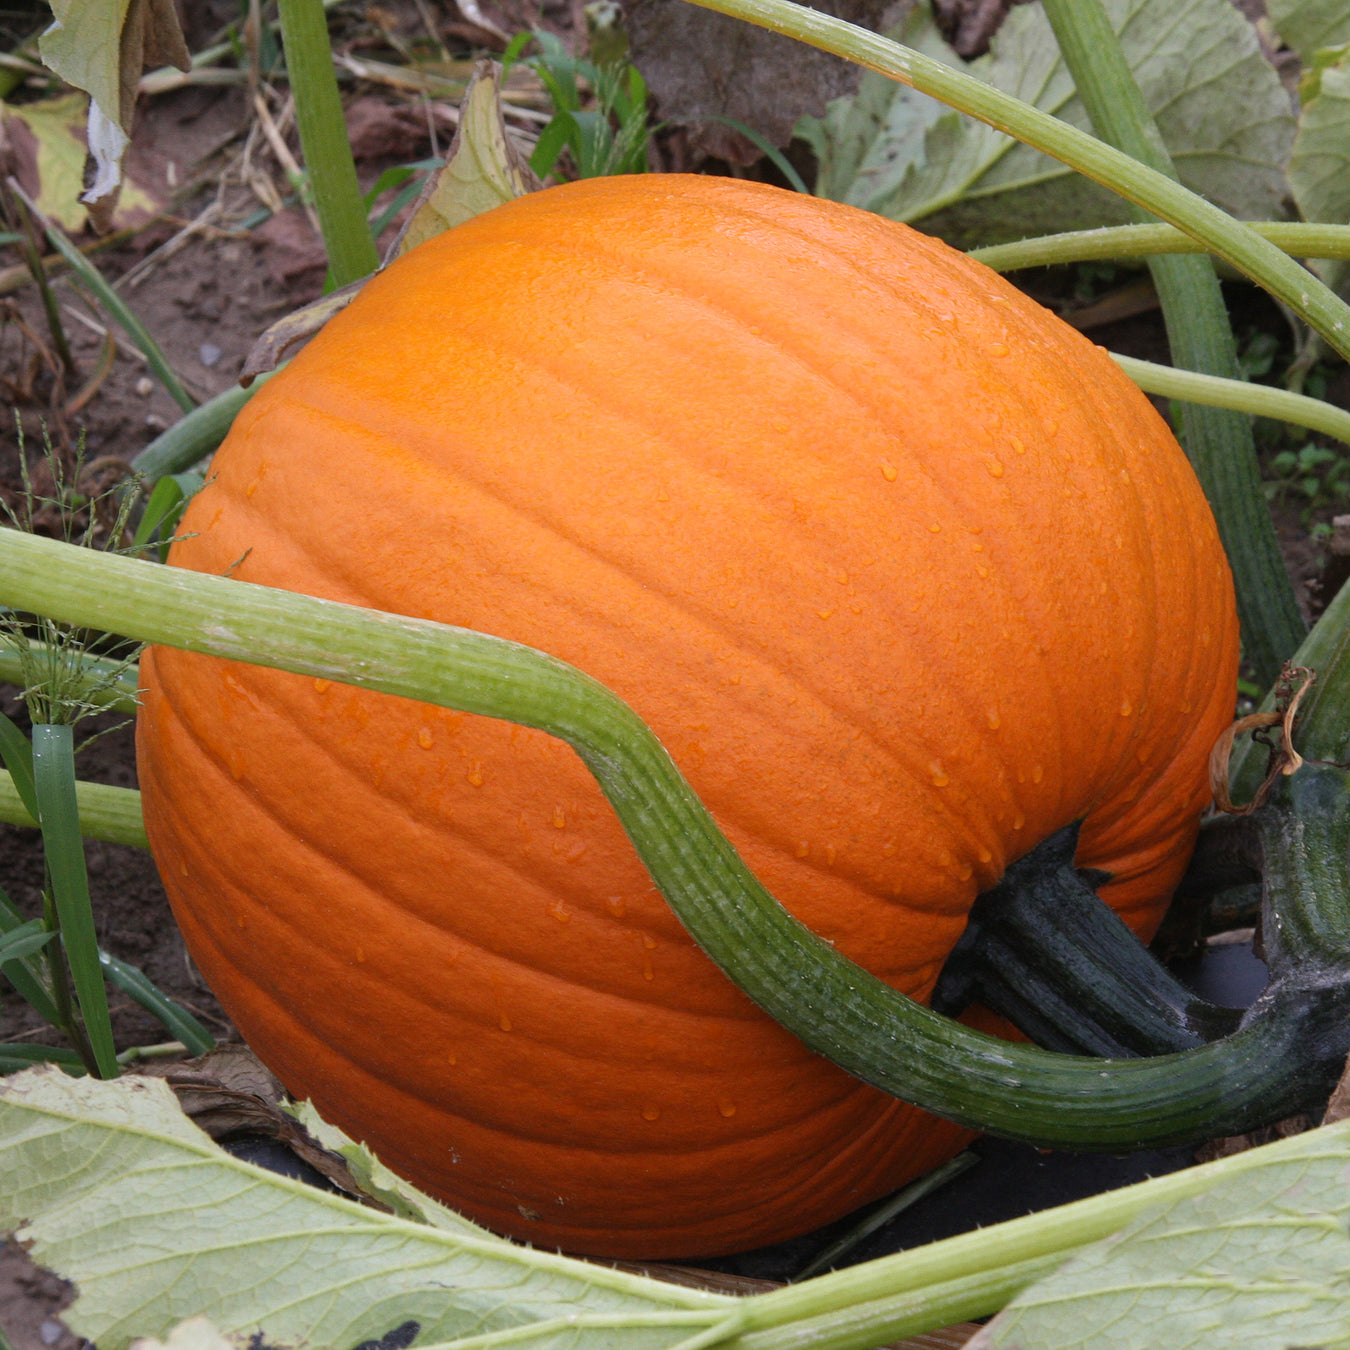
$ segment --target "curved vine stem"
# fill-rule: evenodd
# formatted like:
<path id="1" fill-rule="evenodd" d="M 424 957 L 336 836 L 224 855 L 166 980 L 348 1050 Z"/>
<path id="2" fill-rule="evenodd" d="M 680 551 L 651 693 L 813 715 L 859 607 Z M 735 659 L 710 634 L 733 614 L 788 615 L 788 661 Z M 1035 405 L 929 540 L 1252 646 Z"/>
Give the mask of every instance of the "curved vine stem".
<path id="1" fill-rule="evenodd" d="M 698 5 L 797 39 L 912 87 L 1047 154 L 1176 227 L 1286 303 L 1342 355 L 1350 359 L 1350 306 L 1272 243 L 1193 192 L 1102 141 L 976 79 L 880 35 L 787 0 L 691 0 Z"/>
<path id="2" fill-rule="evenodd" d="M 1265 385 L 1208 375 L 1110 353 L 1116 363 L 1146 393 L 1283 421 L 1318 431 L 1350 445 L 1350 413 L 1328 402 Z"/>
<path id="3" fill-rule="evenodd" d="M 1338 997 L 1272 1003 L 1264 1015 L 1226 1040 L 1173 1056 L 1121 1061 L 1062 1056 L 985 1036 L 919 1006 L 851 963 L 793 919 L 749 872 L 657 740 L 632 709 L 588 676 L 543 653 L 483 634 L 89 551 L 12 531 L 0 531 L 0 604 L 148 641 L 338 681 L 534 727 L 567 741 L 593 773 L 659 888 L 699 944 L 762 1007 L 814 1048 L 866 1081 L 956 1121 L 1041 1144 L 1116 1149 L 1238 1131 L 1309 1102 L 1330 1087 L 1344 1055 L 1350 1020 Z"/>
<path id="4" fill-rule="evenodd" d="M 1196 239 L 1168 224 L 1127 225 L 1061 233 L 969 250 L 968 256 L 999 272 L 1091 261 L 1117 260 L 1167 254 L 1196 254 L 1210 251 Z M 1246 222 L 1247 228 L 1295 258 L 1350 259 L 1350 226 L 1300 222 Z"/>

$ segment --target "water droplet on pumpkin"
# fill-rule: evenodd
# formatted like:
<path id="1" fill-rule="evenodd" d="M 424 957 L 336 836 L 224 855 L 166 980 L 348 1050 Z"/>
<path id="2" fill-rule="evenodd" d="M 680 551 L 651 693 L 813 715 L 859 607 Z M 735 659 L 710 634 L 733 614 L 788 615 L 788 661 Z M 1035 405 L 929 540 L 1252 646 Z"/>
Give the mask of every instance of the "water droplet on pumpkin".
<path id="1" fill-rule="evenodd" d="M 928 527 L 930 532 L 936 534 L 941 532 L 942 528 L 941 524 L 937 522 L 931 522 Z"/>
<path id="2" fill-rule="evenodd" d="M 653 1122 L 659 1119 L 660 1115 L 659 1108 L 653 1105 L 647 1105 L 642 1108 L 642 1117 L 645 1121 Z"/>
<path id="3" fill-rule="evenodd" d="M 993 342 L 986 345 L 986 350 L 989 355 L 995 357 L 1007 357 L 1010 353 L 1010 348 L 1006 343 L 1000 342 Z"/>
<path id="4" fill-rule="evenodd" d="M 718 1101 L 718 1112 L 725 1118 L 729 1118 L 735 1115 L 737 1109 L 735 1103 L 727 1099 L 723 1099 Z"/>
<path id="5" fill-rule="evenodd" d="M 832 615 L 834 611 L 831 609 L 823 609 L 817 611 L 818 617 L 822 620 L 828 620 Z"/>
<path id="6" fill-rule="evenodd" d="M 423 727 L 418 730 L 417 737 L 418 744 L 422 749 L 427 750 L 431 748 L 433 743 L 433 736 L 430 728 Z"/>
<path id="7" fill-rule="evenodd" d="M 1001 725 L 1001 720 L 999 712 L 995 709 L 990 709 L 986 711 L 986 721 L 990 730 L 998 730 Z"/>
<path id="8" fill-rule="evenodd" d="M 1119 712 L 1122 717 L 1128 717 L 1132 715 L 1133 711 L 1133 706 L 1130 700 L 1127 698 L 1122 701 Z"/>
<path id="9" fill-rule="evenodd" d="M 316 691 L 321 694 L 325 692 L 331 685 L 331 681 L 326 679 L 318 678 L 313 679 L 313 686 Z"/>
<path id="10" fill-rule="evenodd" d="M 1010 438 L 1010 443 L 1015 453 L 1022 456 L 1026 451 L 1026 447 L 1024 443 L 1019 437 L 1014 436 Z"/>
<path id="11" fill-rule="evenodd" d="M 805 841 L 801 841 L 796 845 L 795 853 L 798 858 L 804 859 L 808 857 L 810 849 L 809 842 Z"/>
<path id="12" fill-rule="evenodd" d="M 657 944 L 655 939 L 648 934 L 644 933 L 641 937 L 642 945 L 649 950 L 654 950 Z"/>
<path id="13" fill-rule="evenodd" d="M 454 1052 L 447 1052 L 447 1061 L 450 1066 L 455 1066 L 458 1062 L 457 1054 Z"/>
<path id="14" fill-rule="evenodd" d="M 973 868 L 969 863 L 964 863 L 956 869 L 954 874 L 958 880 L 964 881 L 970 879 L 973 874 Z"/>
<path id="15" fill-rule="evenodd" d="M 482 765 L 480 761 L 474 761 L 473 765 L 466 776 L 468 781 L 472 786 L 481 787 L 485 780 Z"/>
<path id="16" fill-rule="evenodd" d="M 1012 825 L 1013 829 L 1020 830 L 1024 827 L 1026 823 L 1024 813 L 1019 810 L 1014 815 Z"/>
<path id="17" fill-rule="evenodd" d="M 898 477 L 898 468 L 884 459 L 881 463 L 881 471 L 884 478 L 887 482 L 895 482 Z"/>
<path id="18" fill-rule="evenodd" d="M 564 812 L 561 806 L 556 806 L 553 813 L 552 820 L 552 824 L 556 829 L 563 830 L 566 826 L 566 820 Z"/>
<path id="19" fill-rule="evenodd" d="M 571 913 L 560 900 L 555 900 L 548 908 L 549 915 L 559 922 L 562 923 L 570 922 L 572 916 Z"/>
<path id="20" fill-rule="evenodd" d="M 503 1032 L 511 1032 L 513 1028 L 513 1024 L 508 1014 L 504 1012 L 499 1015 L 498 1024 L 500 1028 Z"/>
<path id="21" fill-rule="evenodd" d="M 986 848 L 982 846 L 977 851 L 978 861 L 982 864 L 986 864 L 992 860 L 992 853 Z"/>
<path id="22" fill-rule="evenodd" d="M 989 473 L 993 478 L 1000 478 L 1004 475 L 1005 467 L 1001 461 L 994 457 L 989 457 L 986 461 L 986 466 Z"/>
<path id="23" fill-rule="evenodd" d="M 833 866 L 837 855 L 837 851 L 835 845 L 826 845 L 825 851 L 826 857 L 826 862 L 827 866 Z"/>
<path id="24" fill-rule="evenodd" d="M 364 963 L 366 958 L 363 947 L 358 946 L 355 950 L 354 956 L 357 963 Z"/>
<path id="25" fill-rule="evenodd" d="M 951 866 L 953 860 L 953 856 L 949 850 L 945 849 L 940 853 L 938 860 L 939 866 L 945 869 Z"/>
<path id="26" fill-rule="evenodd" d="M 950 784 L 950 778 L 939 760 L 932 760 L 929 766 L 930 777 L 934 786 L 941 788 Z"/>
<path id="27" fill-rule="evenodd" d="M 654 980 L 654 972 L 652 960 L 650 953 L 644 952 L 642 958 L 642 975 L 644 980 L 649 982 Z"/>
<path id="28" fill-rule="evenodd" d="M 245 492 L 246 497 L 251 499 L 254 496 L 260 485 L 261 475 L 255 477 L 246 485 Z"/>
<path id="29" fill-rule="evenodd" d="M 1033 767 L 1031 778 L 1033 783 L 1038 784 L 1042 782 L 1044 778 L 1044 767 L 1038 764 Z"/>

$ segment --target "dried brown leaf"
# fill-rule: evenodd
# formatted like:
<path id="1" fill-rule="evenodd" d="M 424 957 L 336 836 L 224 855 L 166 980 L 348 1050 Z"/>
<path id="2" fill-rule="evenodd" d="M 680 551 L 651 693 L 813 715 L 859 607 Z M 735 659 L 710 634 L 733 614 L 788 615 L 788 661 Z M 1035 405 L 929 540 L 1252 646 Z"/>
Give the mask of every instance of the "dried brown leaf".
<path id="1" fill-rule="evenodd" d="M 731 118 L 752 128 L 775 146 L 787 145 L 799 117 L 823 114 L 828 101 L 857 91 L 859 67 L 783 36 L 677 0 L 634 0 L 627 16 L 631 55 L 647 82 L 661 121 L 695 127 L 695 141 L 704 153 L 736 163 L 750 164 L 761 154 L 748 139 L 715 118 Z M 878 29 L 886 6 L 884 0 L 820 0 L 812 7 L 872 30 Z"/>

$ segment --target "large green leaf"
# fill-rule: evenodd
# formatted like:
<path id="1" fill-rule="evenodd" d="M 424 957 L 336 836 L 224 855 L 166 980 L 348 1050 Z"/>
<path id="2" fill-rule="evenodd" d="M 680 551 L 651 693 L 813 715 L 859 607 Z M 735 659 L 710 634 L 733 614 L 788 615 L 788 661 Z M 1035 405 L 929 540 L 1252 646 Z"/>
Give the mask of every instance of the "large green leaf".
<path id="1" fill-rule="evenodd" d="M 1047 232 L 1122 222 L 1127 218 L 1120 200 L 1049 158 L 912 90 L 874 74 L 865 75 L 856 97 L 834 101 L 822 120 L 806 119 L 797 128 L 815 149 L 821 167 L 817 193 L 914 223 L 966 247 Z M 1241 218 L 1270 218 L 1280 215 L 1286 190 L 1284 171 L 1295 126 L 1288 99 L 1274 69 L 1261 54 L 1253 29 L 1226 0 L 1106 0 L 1128 60 L 1185 182 Z M 1014 8 L 988 55 L 964 67 L 973 75 L 1083 129 L 1091 126 L 1039 6 Z M 942 42 L 925 7 L 919 7 L 894 37 L 956 67 L 964 64 Z"/>
<path id="2" fill-rule="evenodd" d="M 1306 220 L 1333 223 L 1350 223 L 1350 54 L 1342 53 L 1335 63 L 1319 64 L 1309 80 L 1289 168 L 1289 182 L 1301 214 Z"/>
<path id="3" fill-rule="evenodd" d="M 519 1246 L 477 1231 L 389 1215 L 256 1168 L 226 1154 L 183 1115 L 169 1089 L 159 1079 L 74 1080 L 54 1069 L 38 1069 L 4 1080 L 0 1093 L 0 1231 L 18 1230 L 34 1261 L 73 1280 L 80 1294 L 65 1321 L 104 1350 L 119 1350 L 138 1336 L 162 1337 L 187 1317 L 206 1316 L 220 1331 L 270 1345 L 350 1348 L 416 1321 L 419 1345 L 500 1332 L 509 1341 L 530 1327 L 529 1350 L 576 1349 L 579 1332 L 590 1325 L 630 1350 L 670 1347 L 723 1318 L 734 1301 Z"/>
<path id="4" fill-rule="evenodd" d="M 1316 52 L 1321 49 L 1339 46 L 1350 42 L 1350 7 L 1342 0 L 1267 0 L 1267 12 L 1271 23 L 1285 43 L 1295 51 L 1304 65 L 1311 65 Z"/>
<path id="5" fill-rule="evenodd" d="M 1299 1137 L 1307 1143 L 1300 1156 L 1285 1155 L 1224 1179 L 1209 1190 L 1143 1214 L 1117 1234 L 1069 1259 L 1057 1272 L 1018 1295 L 966 1350 L 1290 1350 L 1294 1347 L 1343 1350 L 1350 1346 L 1350 1179 L 1345 1133 L 1319 1131 Z"/>

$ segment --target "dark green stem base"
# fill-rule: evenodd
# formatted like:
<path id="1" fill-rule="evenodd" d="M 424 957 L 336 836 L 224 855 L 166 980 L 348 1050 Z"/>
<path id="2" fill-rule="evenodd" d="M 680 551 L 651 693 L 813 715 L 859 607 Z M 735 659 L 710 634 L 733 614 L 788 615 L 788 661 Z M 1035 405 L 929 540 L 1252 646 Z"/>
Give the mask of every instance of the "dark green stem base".
<path id="1" fill-rule="evenodd" d="M 976 1000 L 1004 1015 L 1043 1048 L 1116 1057 L 1165 1054 L 1194 1048 L 1236 1030 L 1241 1013 L 1209 1004 L 1192 993 L 1150 954 L 1120 918 L 1098 897 L 1094 888 L 1110 878 L 1106 874 L 1076 869 L 1074 859 L 1081 821 L 1058 831 L 1009 868 L 997 886 L 977 897 L 964 934 L 946 962 L 932 1001 L 934 1009 L 954 1017 Z"/>

